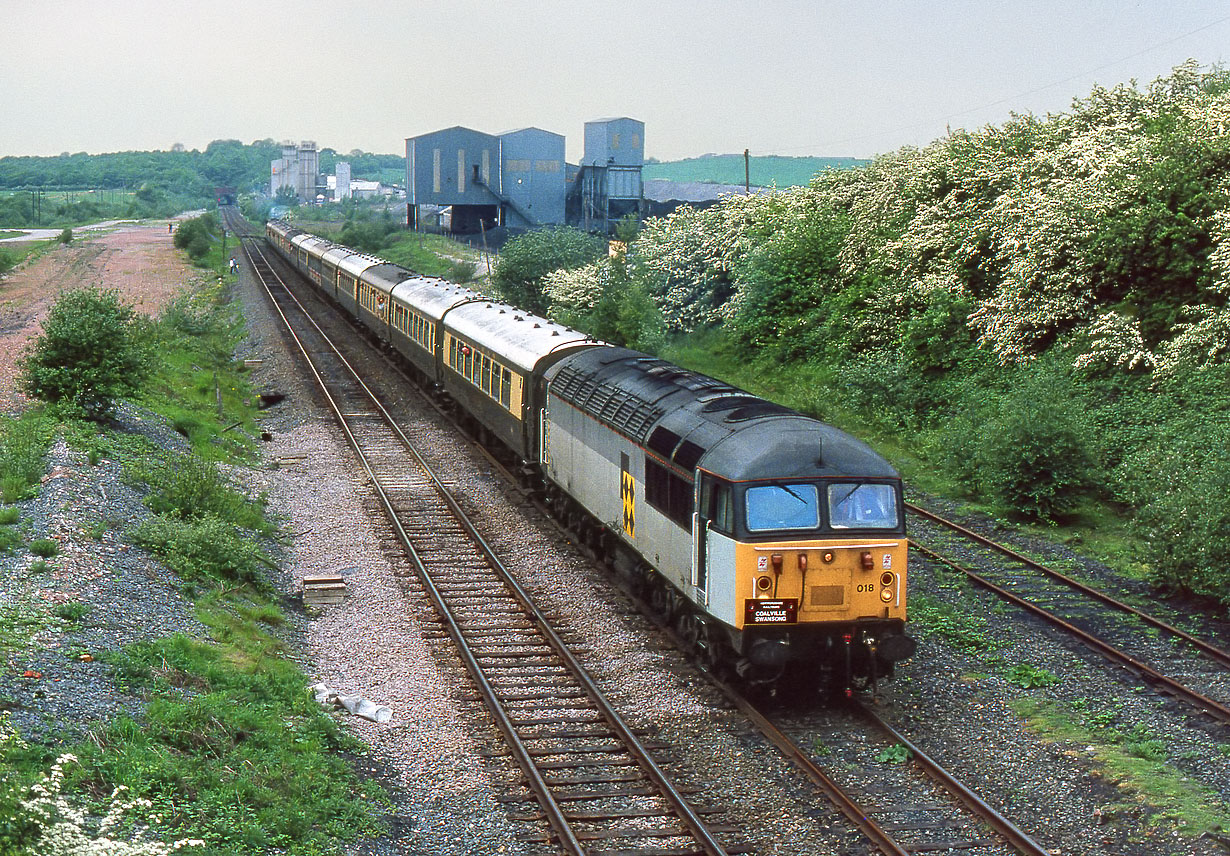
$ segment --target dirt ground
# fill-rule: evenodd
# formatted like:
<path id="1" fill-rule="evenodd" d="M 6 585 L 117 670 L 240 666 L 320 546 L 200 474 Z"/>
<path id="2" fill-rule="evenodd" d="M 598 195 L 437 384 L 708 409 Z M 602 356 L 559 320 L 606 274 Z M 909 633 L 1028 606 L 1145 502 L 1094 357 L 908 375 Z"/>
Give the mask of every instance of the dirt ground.
<path id="1" fill-rule="evenodd" d="M 155 315 L 190 282 L 207 274 L 189 265 L 174 247 L 165 220 L 148 223 L 125 225 L 109 232 L 80 239 L 67 246 L 57 246 L 0 278 L 0 412 L 14 412 L 26 401 L 16 387 L 17 359 L 41 330 L 41 322 L 61 291 L 85 285 L 117 290 L 123 300 L 145 314 Z"/>

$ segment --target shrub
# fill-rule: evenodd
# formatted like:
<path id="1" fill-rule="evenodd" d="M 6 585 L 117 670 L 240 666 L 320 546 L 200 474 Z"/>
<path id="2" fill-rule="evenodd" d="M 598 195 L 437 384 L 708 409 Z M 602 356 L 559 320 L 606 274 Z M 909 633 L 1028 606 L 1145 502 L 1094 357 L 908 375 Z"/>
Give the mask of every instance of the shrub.
<path id="1" fill-rule="evenodd" d="M 337 236 L 337 242 L 370 253 L 378 253 L 400 238 L 401 226 L 390 221 L 382 222 L 360 222 L 348 221 Z"/>
<path id="2" fill-rule="evenodd" d="M 112 412 L 115 399 L 138 392 L 151 370 L 154 352 L 147 342 L 148 325 L 139 318 L 131 307 L 120 302 L 118 291 L 83 288 L 61 293 L 44 323 L 43 331 L 20 361 L 22 387 L 30 395 L 46 402 L 63 404 L 81 412 L 88 418 L 101 421 Z"/>
<path id="3" fill-rule="evenodd" d="M 952 395 L 944 421 L 931 440 L 933 460 L 972 496 L 980 494 L 1010 510 L 1034 519 L 1049 519 L 1071 510 L 1089 488 L 1094 468 L 1090 432 L 1080 415 L 1083 409 L 1079 397 L 1067 387 L 1063 374 L 1038 362 L 1027 371 L 996 375 L 996 383 L 1008 385 L 1007 390 L 991 385 L 986 374 L 947 385 Z M 932 382 L 933 393 L 946 388 Z"/>
<path id="4" fill-rule="evenodd" d="M 51 558 L 59 554 L 59 545 L 54 539 L 38 539 L 30 543 L 30 552 L 33 554 L 42 558 Z"/>
<path id="5" fill-rule="evenodd" d="M 0 508 L 0 525 L 11 525 L 18 522 L 20 518 L 20 512 L 18 508 L 10 506 L 8 507 Z"/>
<path id="6" fill-rule="evenodd" d="M 1187 455 L 1182 454 L 1183 446 L 1172 447 L 1179 455 L 1165 455 L 1172 467 L 1159 473 L 1137 513 L 1136 519 L 1145 537 L 1144 551 L 1154 582 L 1168 590 L 1184 591 L 1217 599 L 1224 604 L 1230 604 L 1230 507 L 1225 500 L 1225 486 L 1230 479 L 1230 452 L 1225 444 L 1230 441 L 1230 431 L 1223 429 L 1220 436 L 1206 437 L 1212 445 L 1200 450 L 1195 442 L 1186 447 Z"/>
<path id="7" fill-rule="evenodd" d="M 983 439 L 982 481 L 994 497 L 1011 509 L 1032 518 L 1049 519 L 1072 509 L 1089 484 L 1091 461 L 1084 434 L 1072 414 L 1072 407 L 1052 398 L 1039 397 L 1040 390 L 1027 389 L 1004 400 L 1005 406 L 998 419 L 987 426 Z"/>
<path id="8" fill-rule="evenodd" d="M 65 246 L 71 243 L 73 239 L 73 233 L 71 228 L 65 226 L 58 238 L 58 241 Z"/>
<path id="9" fill-rule="evenodd" d="M 542 278 L 552 271 L 580 267 L 595 261 L 607 252 L 607 243 L 602 239 L 570 227 L 556 227 L 527 233 L 509 241 L 502 250 L 493 271 L 493 282 L 505 299 L 528 311 L 544 314 L 548 308 L 542 292 Z"/>
<path id="10" fill-rule="evenodd" d="M 137 543 L 159 556 L 170 569 L 186 581 L 248 582 L 263 590 L 269 586 L 261 575 L 261 566 L 273 564 L 262 552 L 231 525 L 214 515 L 190 521 L 163 517 L 154 517 L 135 528 L 131 534 Z"/>
<path id="11" fill-rule="evenodd" d="M 478 270 L 478 266 L 475 262 L 468 260 L 458 260 L 450 263 L 448 271 L 447 278 L 451 281 L 458 284 L 464 284 L 472 282 L 477 278 Z"/>
<path id="12" fill-rule="evenodd" d="M 198 217 L 182 222 L 175 230 L 173 242 L 177 248 L 185 250 L 193 261 L 198 264 L 202 263 L 212 246 L 220 240 L 220 227 L 217 217 L 212 213 L 208 212 Z"/>

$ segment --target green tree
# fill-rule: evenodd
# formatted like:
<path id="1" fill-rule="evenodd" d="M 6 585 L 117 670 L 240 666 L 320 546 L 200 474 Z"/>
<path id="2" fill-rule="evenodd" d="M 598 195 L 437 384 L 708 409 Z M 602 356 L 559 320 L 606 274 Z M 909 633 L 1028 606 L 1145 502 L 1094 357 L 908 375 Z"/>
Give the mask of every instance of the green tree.
<path id="1" fill-rule="evenodd" d="M 102 421 L 112 412 L 117 398 L 137 392 L 152 369 L 153 351 L 148 342 L 148 326 L 131 307 L 122 303 L 117 291 L 82 288 L 64 292 L 52 308 L 44 324 L 43 333 L 32 344 L 20 361 L 22 389 L 29 395 L 45 402 L 69 406 L 95 421 Z"/>
<path id="2" fill-rule="evenodd" d="M 603 239 L 569 227 L 559 227 L 530 232 L 509 241 L 502 250 L 493 272 L 493 282 L 507 300 L 529 311 L 545 314 L 548 308 L 542 289 L 543 277 L 556 270 L 577 268 L 595 261 L 606 253 L 607 243 Z"/>
<path id="3" fill-rule="evenodd" d="M 220 240 L 220 224 L 215 214 L 207 213 L 181 223 L 176 229 L 173 241 L 176 247 L 185 250 L 194 261 L 200 263 L 208 253 L 213 244 Z"/>

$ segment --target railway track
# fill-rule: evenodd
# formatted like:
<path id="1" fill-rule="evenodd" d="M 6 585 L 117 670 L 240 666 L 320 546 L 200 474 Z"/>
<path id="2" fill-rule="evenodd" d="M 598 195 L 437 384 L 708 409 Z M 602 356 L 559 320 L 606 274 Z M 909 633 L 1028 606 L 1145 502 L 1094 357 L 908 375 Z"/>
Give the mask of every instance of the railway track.
<path id="1" fill-rule="evenodd" d="M 766 736 L 848 816 L 883 853 L 899 856 L 912 853 L 957 852 L 968 854 L 1024 854 L 1028 856 L 1046 856 L 1050 852 L 869 707 L 856 701 L 841 709 L 817 709 L 802 713 L 777 713 L 771 718 L 734 692 L 734 701 Z M 826 763 L 821 767 L 815 755 L 822 754 Z"/>
<path id="2" fill-rule="evenodd" d="M 972 582 L 1053 625 L 1109 660 L 1131 671 L 1159 691 L 1184 703 L 1197 712 L 1225 725 L 1230 723 L 1230 651 L 1176 625 L 1181 616 L 1167 621 L 916 505 L 907 503 L 907 510 L 924 522 L 921 534 L 916 526 L 910 544 L 917 552 L 966 576 Z M 958 549 L 962 555 L 960 561 L 950 554 Z"/>
<path id="3" fill-rule="evenodd" d="M 572 650 L 496 556 L 437 474 L 433 472 L 372 393 L 275 272 L 255 238 L 243 241 L 245 254 L 309 366 L 358 459 L 469 674 L 524 778 L 525 792 L 510 799 L 524 806 L 518 816 L 534 826 L 523 838 L 553 844 L 569 854 L 738 854 L 752 851 L 749 845 L 729 841 L 738 830 L 721 822 L 721 809 L 693 806 L 667 770 L 654 759 L 650 747 L 630 729 L 583 668 Z M 242 227 L 230 219 L 238 235 Z"/>
<path id="4" fill-rule="evenodd" d="M 514 730 L 526 750 L 510 749 L 523 769 L 546 766 L 543 785 L 563 788 L 554 795 L 566 820 L 591 825 L 576 836 L 580 845 L 607 842 L 582 852 L 632 854 L 709 853 L 693 844 L 672 843 L 664 836 L 677 826 L 653 828 L 654 837 L 634 848 L 613 841 L 665 816 L 657 810 L 625 806 L 630 801 L 658 803 L 652 784 L 632 769 L 631 757 L 622 755 L 600 712 L 584 710 L 581 682 L 566 678 L 567 668 L 553 660 L 557 647 L 537 634 L 540 618 L 527 618 L 518 595 L 505 595 L 499 585 L 478 582 L 489 559 L 475 560 L 469 552 L 434 545 L 433 534 L 457 523 L 454 513 L 428 516 L 420 506 L 405 503 L 399 492 L 428 493 L 428 481 L 402 479 L 383 501 L 399 540 L 424 544 L 409 551 L 415 565 L 445 564 L 459 569 L 425 585 L 442 616 L 451 611 L 461 621 L 475 621 L 468 631 L 449 617 L 443 620 L 451 637 L 475 637 L 486 653 L 464 660 L 472 676 L 489 664 L 491 691 L 502 691 L 507 702 L 516 706 L 505 721 L 495 717 L 502 731 Z M 974 854 L 1020 853 L 1035 856 L 1048 852 L 867 708 L 838 726 L 829 723 L 824 743 L 842 752 L 842 783 L 819 766 L 799 740 L 816 741 L 816 725 L 793 724 L 793 739 L 734 689 L 718 682 L 730 701 L 799 768 L 881 853 L 898 854 L 954 850 Z M 895 766 L 856 763 L 857 749 L 876 740 L 905 751 L 911 761 Z M 526 836 L 531 840 L 552 840 L 566 845 L 548 811 L 520 813 L 525 820 L 552 819 L 552 833 Z M 503 473 L 511 486 L 518 480 L 477 443 L 476 446 Z M 579 742 L 574 752 L 551 743 L 565 738 Z M 358 406 L 358 396 L 344 395 L 342 412 Z M 368 433 L 365 428 L 349 432 L 353 445 Z M 486 704 L 493 706 L 479 679 L 475 681 Z M 515 806 L 531 796 L 508 796 L 507 801 Z M 714 852 L 748 853 L 746 845 Z M 375 420 L 352 411 L 361 426 Z M 733 826 L 714 827 L 714 834 L 733 832 Z M 412 527 L 399 522 L 407 518 L 416 520 Z M 714 809 L 697 812 L 712 817 Z M 467 537 L 478 538 L 471 526 Z M 542 806 L 542 795 L 532 797 Z"/>

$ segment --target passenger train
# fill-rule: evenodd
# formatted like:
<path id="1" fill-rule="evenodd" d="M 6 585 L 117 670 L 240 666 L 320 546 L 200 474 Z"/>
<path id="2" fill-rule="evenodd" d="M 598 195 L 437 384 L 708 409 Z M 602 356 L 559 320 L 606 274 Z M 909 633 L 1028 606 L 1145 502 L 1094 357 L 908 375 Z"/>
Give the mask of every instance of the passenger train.
<path id="1" fill-rule="evenodd" d="M 637 583 L 694 649 L 715 668 L 733 670 L 749 682 L 858 687 L 892 673 L 894 664 L 914 653 L 915 641 L 906 634 L 907 558 L 902 482 L 897 472 L 868 446 L 837 429 L 714 379 L 651 356 L 612 345 L 444 280 L 430 278 L 294 228 L 281 220 L 266 224 L 269 244 L 374 337 L 402 356 L 421 379 L 450 398 L 470 424 L 511 453 L 560 517 L 620 572 Z"/>

